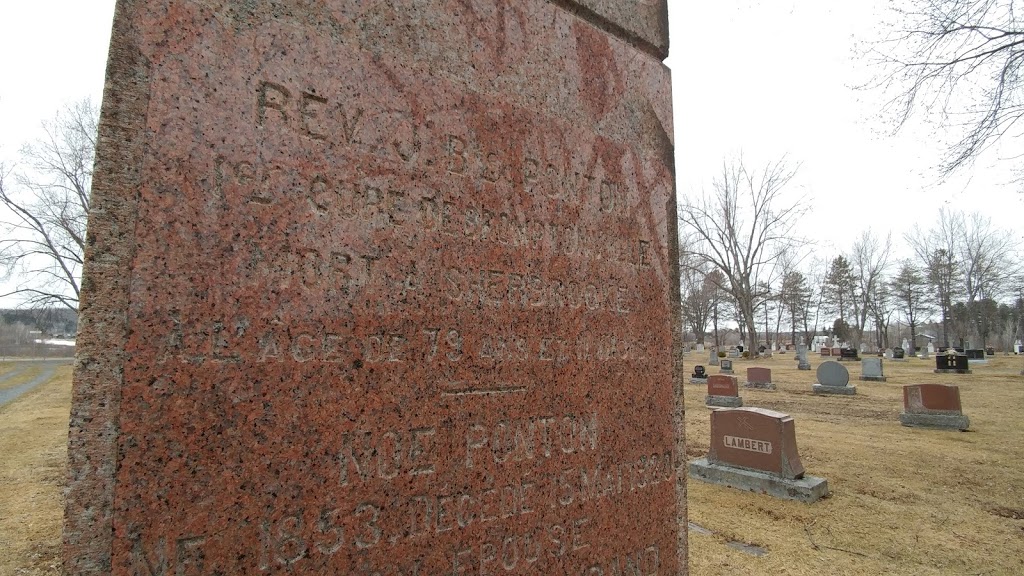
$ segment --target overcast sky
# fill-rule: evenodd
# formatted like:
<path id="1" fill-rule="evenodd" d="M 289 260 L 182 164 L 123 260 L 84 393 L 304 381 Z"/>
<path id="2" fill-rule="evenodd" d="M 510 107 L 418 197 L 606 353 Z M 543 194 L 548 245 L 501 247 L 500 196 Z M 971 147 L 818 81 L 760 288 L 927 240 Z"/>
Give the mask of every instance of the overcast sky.
<path id="1" fill-rule="evenodd" d="M 868 227 L 898 239 L 916 221 L 926 228 L 934 221 L 940 205 L 987 213 L 999 227 L 1022 229 L 1024 197 L 1011 185 L 1007 163 L 995 160 L 1015 154 L 1009 143 L 985 156 L 971 171 L 939 185 L 931 168 L 941 159 L 934 134 L 917 125 L 893 138 L 877 114 L 881 100 L 876 93 L 851 88 L 870 78 L 871 69 L 855 57 L 855 44 L 880 37 L 887 0 L 871 0 L 835 3 L 816 0 L 716 0 L 708 3 L 670 0 L 671 54 L 668 63 L 673 72 L 678 188 L 681 197 L 710 186 L 724 159 L 742 153 L 748 165 L 758 166 L 785 156 L 801 167 L 792 192 L 804 196 L 813 209 L 799 232 L 825 249 L 843 251 Z M 39 136 L 39 124 L 62 106 L 88 95 L 100 102 L 114 0 L 35 0 L 4 3 L 0 25 L 0 159 L 10 166 L 21 143 Z"/>

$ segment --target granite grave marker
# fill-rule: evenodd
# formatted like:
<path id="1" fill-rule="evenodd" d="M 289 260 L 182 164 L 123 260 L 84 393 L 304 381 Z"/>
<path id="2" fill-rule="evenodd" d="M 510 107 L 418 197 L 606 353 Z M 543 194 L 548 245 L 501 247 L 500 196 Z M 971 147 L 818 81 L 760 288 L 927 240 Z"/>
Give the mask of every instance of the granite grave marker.
<path id="1" fill-rule="evenodd" d="M 729 359 L 722 359 L 720 362 L 720 374 L 724 374 L 729 375 L 734 374 L 733 364 L 733 360 Z"/>
<path id="2" fill-rule="evenodd" d="M 816 371 L 818 382 L 813 385 L 812 389 L 814 393 L 831 394 L 852 395 L 856 394 L 856 386 L 849 385 L 849 372 L 846 367 L 836 361 L 826 361 L 819 365 Z"/>
<path id="3" fill-rule="evenodd" d="M 962 412 L 959 390 L 957 386 L 937 384 L 920 384 L 903 386 L 904 410 L 900 415 L 900 421 L 904 426 L 967 430 L 969 426 L 969 419 Z"/>
<path id="4" fill-rule="evenodd" d="M 806 475 L 797 450 L 794 420 L 786 414 L 761 408 L 730 408 L 714 410 L 711 415 L 711 444 L 707 457 L 692 461 L 689 466 L 690 476 L 705 481 L 751 491 L 769 494 L 776 497 L 812 502 L 828 494 L 826 479 Z"/>
<path id="5" fill-rule="evenodd" d="M 686 525 L 682 392 L 672 118 L 665 0 L 505 0 L 382 2 L 347 0 L 236 2 L 225 0 L 119 0 L 116 7 L 97 147 L 71 414 L 63 566 L 69 575 L 609 573 L 630 562 L 642 573 L 686 573 Z M 623 482 L 595 484 L 593 476 L 563 474 L 569 468 L 612 474 Z"/>
<path id="6" fill-rule="evenodd" d="M 747 367 L 747 379 L 745 386 L 750 388 L 754 388 L 772 390 L 776 389 L 775 385 L 772 381 L 772 374 L 771 369 L 762 367 Z"/>
<path id="7" fill-rule="evenodd" d="M 860 379 L 863 381 L 868 381 L 885 382 L 886 378 L 883 371 L 883 358 L 866 358 L 861 360 L 861 375 Z"/>
<path id="8" fill-rule="evenodd" d="M 739 396 L 738 379 L 734 376 L 716 374 L 709 377 L 707 381 L 707 395 L 705 401 L 706 406 L 723 407 L 738 407 L 742 406 L 742 400 Z"/>

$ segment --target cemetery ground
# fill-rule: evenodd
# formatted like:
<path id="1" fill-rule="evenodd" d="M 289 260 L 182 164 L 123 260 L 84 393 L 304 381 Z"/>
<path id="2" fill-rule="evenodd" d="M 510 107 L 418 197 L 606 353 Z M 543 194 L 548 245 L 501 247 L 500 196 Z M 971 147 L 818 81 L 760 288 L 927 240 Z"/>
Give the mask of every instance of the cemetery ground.
<path id="1" fill-rule="evenodd" d="M 811 393 L 816 371 L 798 371 L 792 353 L 764 360 L 734 362 L 741 381 L 748 365 L 771 367 L 777 391 L 740 389 L 745 405 L 787 412 L 795 418 L 798 448 L 808 474 L 827 477 L 832 496 L 810 505 L 693 481 L 688 482 L 689 521 L 706 530 L 690 530 L 690 572 L 696 574 L 1024 574 L 1024 376 L 1020 376 L 1021 357 L 994 356 L 987 365 L 972 365 L 973 375 L 932 374 L 934 359 L 884 363 L 888 382 L 860 382 L 860 363 L 848 363 L 856 396 L 816 396 Z M 70 393 L 70 365 L 59 366 L 51 379 L 0 408 L 0 576 L 60 574 L 60 535 Z M 972 424 L 969 432 L 937 431 L 902 427 L 897 420 L 902 406 L 902 384 L 930 382 L 959 385 L 964 409 Z M 709 410 L 704 406 L 705 386 L 685 384 L 687 460 L 706 455 L 710 439 Z M 34 377 L 28 369 L 0 383 L 5 389 Z M 759 557 L 738 549 L 737 543 L 758 546 L 767 552 Z M 694 363 L 705 363 L 707 355 L 694 353 L 686 357 L 687 375 Z M 19 362 L 0 363 L 0 378 L 18 369 Z M 810 355 L 813 369 L 824 359 Z"/>

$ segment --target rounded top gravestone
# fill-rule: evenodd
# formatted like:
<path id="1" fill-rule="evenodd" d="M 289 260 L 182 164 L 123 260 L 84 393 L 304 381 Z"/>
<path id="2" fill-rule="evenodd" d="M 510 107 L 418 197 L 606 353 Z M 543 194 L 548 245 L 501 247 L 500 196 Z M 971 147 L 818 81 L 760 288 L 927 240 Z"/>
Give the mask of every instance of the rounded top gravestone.
<path id="1" fill-rule="evenodd" d="M 824 386 L 846 386 L 849 382 L 849 372 L 847 368 L 839 363 L 834 361 L 828 361 L 819 365 L 816 372 L 817 378 L 819 383 Z"/>

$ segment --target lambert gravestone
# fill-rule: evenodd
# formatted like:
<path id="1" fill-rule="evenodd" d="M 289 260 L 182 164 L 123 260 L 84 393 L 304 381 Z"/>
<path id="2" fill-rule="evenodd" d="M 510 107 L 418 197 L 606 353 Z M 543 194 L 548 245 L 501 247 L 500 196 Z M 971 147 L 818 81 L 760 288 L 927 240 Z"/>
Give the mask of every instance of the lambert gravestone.
<path id="1" fill-rule="evenodd" d="M 117 4 L 98 142 L 71 418 L 64 566 L 69 574 L 537 574 L 686 573 L 686 530 L 677 254 L 670 77 L 662 62 L 668 49 L 665 0 L 284 1 L 272 2 L 120 0 Z"/>

